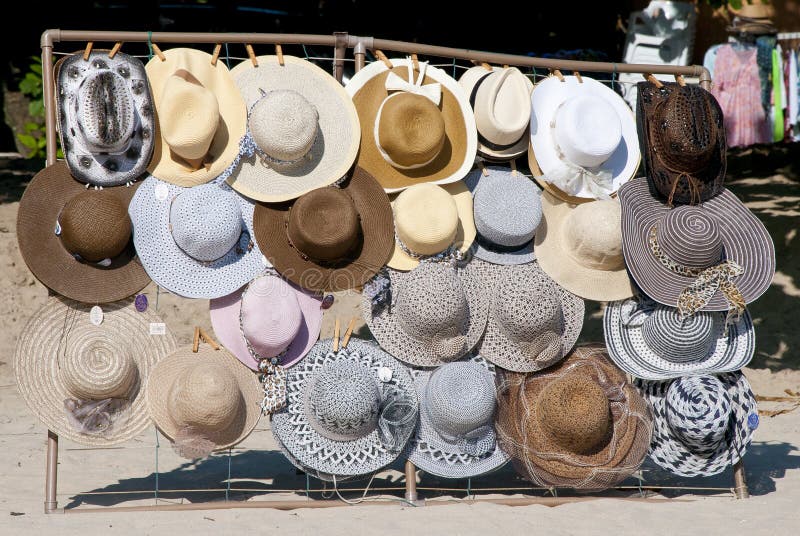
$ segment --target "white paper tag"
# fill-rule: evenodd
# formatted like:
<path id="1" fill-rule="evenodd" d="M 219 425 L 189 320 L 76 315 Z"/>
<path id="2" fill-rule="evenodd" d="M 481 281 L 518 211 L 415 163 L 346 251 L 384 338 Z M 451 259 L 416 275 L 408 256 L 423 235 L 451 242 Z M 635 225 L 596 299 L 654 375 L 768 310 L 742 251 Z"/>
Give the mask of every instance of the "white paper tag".
<path id="1" fill-rule="evenodd" d="M 90 313 L 90 321 L 93 325 L 98 326 L 103 322 L 104 313 L 101 307 L 96 305 L 91 308 Z"/>
<path id="2" fill-rule="evenodd" d="M 165 201 L 169 194 L 169 190 L 166 184 L 162 183 L 157 183 L 154 188 L 154 195 L 157 200 L 161 201 Z"/>
<path id="3" fill-rule="evenodd" d="M 110 258 L 106 258 L 102 260 L 96 263 L 96 264 L 101 266 L 106 267 L 110 266 L 112 264 L 112 260 Z"/>
<path id="4" fill-rule="evenodd" d="M 151 322 L 149 325 L 149 335 L 166 335 L 166 327 L 165 323 L 161 322 Z"/>
<path id="5" fill-rule="evenodd" d="M 393 374 L 392 368 L 386 367 L 380 367 L 377 372 L 378 372 L 378 377 L 381 382 L 385 383 L 391 381 Z"/>

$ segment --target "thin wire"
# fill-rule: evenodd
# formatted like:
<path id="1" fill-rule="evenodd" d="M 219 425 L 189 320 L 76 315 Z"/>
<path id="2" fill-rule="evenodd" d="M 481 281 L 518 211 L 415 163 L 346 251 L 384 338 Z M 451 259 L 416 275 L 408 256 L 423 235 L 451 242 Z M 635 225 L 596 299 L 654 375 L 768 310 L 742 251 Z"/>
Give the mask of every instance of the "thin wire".
<path id="1" fill-rule="evenodd" d="M 308 474 L 309 473 L 305 473 L 306 487 L 305 491 L 307 500 L 308 499 L 310 499 L 310 478 Z"/>
<path id="2" fill-rule="evenodd" d="M 147 43 L 149 52 L 148 53 L 148 60 L 152 59 L 153 55 L 152 38 L 152 31 L 148 31 L 147 34 Z"/>
<path id="3" fill-rule="evenodd" d="M 360 498 L 353 500 L 349 500 L 344 498 L 339 491 L 335 474 L 333 477 L 334 491 L 338 498 L 349 505 L 356 505 L 366 501 L 390 501 L 401 502 L 416 507 L 417 505 L 413 502 L 403 498 L 391 497 L 366 497 L 372 483 L 376 475 L 373 474 L 367 485 L 363 490 L 363 494 Z"/>
<path id="4" fill-rule="evenodd" d="M 231 486 L 231 450 L 232 449 L 228 448 L 228 467 L 227 484 L 225 492 L 225 500 L 229 502 L 229 497 Z"/>
<path id="5" fill-rule="evenodd" d="M 228 46 L 228 42 L 224 43 L 225 47 L 225 58 L 226 64 L 229 70 L 230 70 L 230 56 Z"/>
<path id="6" fill-rule="evenodd" d="M 160 445 L 159 440 L 157 427 L 153 427 L 156 436 L 155 455 L 155 486 L 154 495 L 155 503 L 158 504 L 159 480 L 159 468 L 158 457 Z"/>

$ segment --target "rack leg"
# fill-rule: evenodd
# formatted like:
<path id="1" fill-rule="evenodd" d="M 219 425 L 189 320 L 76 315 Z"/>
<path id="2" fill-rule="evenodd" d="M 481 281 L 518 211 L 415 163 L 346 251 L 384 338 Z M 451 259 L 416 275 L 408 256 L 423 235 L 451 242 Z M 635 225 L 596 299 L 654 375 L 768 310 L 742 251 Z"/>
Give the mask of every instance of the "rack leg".
<path id="1" fill-rule="evenodd" d="M 736 499 L 746 499 L 750 496 L 746 481 L 743 461 L 741 459 L 733 466 L 734 476 L 734 488 Z"/>
<path id="2" fill-rule="evenodd" d="M 58 452 L 58 436 L 48 429 L 46 464 L 46 471 L 45 494 L 44 513 L 49 514 L 57 511 L 57 474 Z"/>
<path id="3" fill-rule="evenodd" d="M 365 57 L 366 49 L 364 43 L 359 39 L 358 41 L 353 49 L 355 62 L 355 72 L 360 71 L 365 65 Z"/>
<path id="4" fill-rule="evenodd" d="M 418 502 L 418 496 L 416 486 L 416 466 L 409 460 L 407 460 L 405 466 L 405 474 L 406 486 L 405 499 L 411 502 Z"/>
<path id="5" fill-rule="evenodd" d="M 344 71 L 344 60 L 347 48 L 348 38 L 348 32 L 334 32 L 335 39 L 334 60 L 334 78 L 341 83 L 343 79 Z"/>

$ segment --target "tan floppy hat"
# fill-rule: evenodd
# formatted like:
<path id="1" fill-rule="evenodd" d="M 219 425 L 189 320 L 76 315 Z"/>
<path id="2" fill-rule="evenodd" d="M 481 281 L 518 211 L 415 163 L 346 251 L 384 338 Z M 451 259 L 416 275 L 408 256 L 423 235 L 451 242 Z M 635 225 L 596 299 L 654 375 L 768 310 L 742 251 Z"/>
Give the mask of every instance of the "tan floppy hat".
<path id="1" fill-rule="evenodd" d="M 147 402 L 151 416 L 156 425 L 173 443 L 179 454 L 187 458 L 203 457 L 212 451 L 230 447 L 242 441 L 252 432 L 261 415 L 260 403 L 263 397 L 263 389 L 255 374 L 226 350 L 214 350 L 206 346 L 201 346 L 196 354 L 188 345 L 178 349 L 164 359 L 152 370 L 147 388 Z"/>
<path id="2" fill-rule="evenodd" d="M 138 312 L 132 298 L 96 307 L 53 295 L 30 319 L 20 335 L 15 349 L 14 368 L 19 391 L 32 413 L 48 428 L 60 436 L 84 445 L 101 447 L 119 444 L 140 434 L 150 423 L 145 400 L 145 390 L 150 372 L 156 363 L 175 349 L 177 345 L 169 329 L 154 335 L 150 327 L 163 321 L 151 311 Z"/>
<path id="3" fill-rule="evenodd" d="M 395 226 L 395 243 L 394 252 L 386 264 L 390 267 L 399 270 L 410 270 L 419 265 L 420 260 L 447 252 L 452 247 L 463 253 L 467 252 L 475 239 L 476 233 L 473 211 L 473 197 L 463 180 L 451 184 L 439 185 L 425 183 L 414 185 L 395 196 L 392 201 Z"/>
<path id="4" fill-rule="evenodd" d="M 390 59 L 391 69 L 378 60 L 355 73 L 345 88 L 352 98 L 359 116 L 361 131 L 361 145 L 356 164 L 373 175 L 387 192 L 397 192 L 417 183 L 428 182 L 443 184 L 454 182 L 466 176 L 473 164 L 477 149 L 477 132 L 474 115 L 466 91 L 444 71 L 423 62 L 417 62 L 417 68 L 411 59 Z"/>
<path id="5" fill-rule="evenodd" d="M 577 296 L 596 301 L 610 301 L 621 300 L 633 296 L 634 288 L 625 266 L 622 249 L 621 208 L 618 199 L 600 200 L 574 205 L 562 201 L 548 192 L 543 192 L 542 198 L 543 218 L 535 237 L 535 248 L 540 267 L 561 286 Z"/>
<path id="6" fill-rule="evenodd" d="M 150 84 L 156 111 L 156 143 L 148 171 L 157 178 L 182 187 L 189 187 L 205 183 L 217 177 L 233 163 L 239 151 L 239 141 L 245 133 L 247 115 L 244 100 L 223 61 L 212 65 L 212 56 L 205 52 L 187 48 L 175 48 L 163 52 L 164 60 L 154 56 L 145 67 Z"/>

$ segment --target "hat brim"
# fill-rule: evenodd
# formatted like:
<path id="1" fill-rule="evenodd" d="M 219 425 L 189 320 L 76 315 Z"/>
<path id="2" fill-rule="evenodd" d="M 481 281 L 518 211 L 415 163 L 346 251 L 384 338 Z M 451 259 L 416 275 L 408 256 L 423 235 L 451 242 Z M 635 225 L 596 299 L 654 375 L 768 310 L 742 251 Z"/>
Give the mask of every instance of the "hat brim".
<path id="1" fill-rule="evenodd" d="M 85 434 L 75 429 L 67 418 L 64 401 L 75 396 L 67 390 L 59 372 L 59 355 L 65 351 L 64 340 L 71 328 L 89 322 L 91 305 L 81 303 L 54 295 L 30 319 L 20 335 L 14 352 L 14 367 L 18 388 L 29 409 L 47 428 L 62 437 L 86 446 L 104 447 L 118 444 L 131 439 L 145 430 L 151 422 L 144 396 L 151 370 L 157 362 L 178 347 L 172 334 L 168 329 L 163 335 L 151 335 L 150 330 L 151 323 L 162 323 L 161 319 L 151 311 L 137 312 L 132 298 L 104 305 L 102 323 L 97 329 L 103 330 L 105 344 L 128 349 L 137 369 L 138 382 L 131 394 L 130 405 L 125 411 L 126 418 L 113 422 L 112 428 L 103 435 Z"/>
<path id="2" fill-rule="evenodd" d="M 65 162 L 58 162 L 38 172 L 26 188 L 20 201 L 17 218 L 17 237 L 20 251 L 28 267 L 36 278 L 48 288 L 68 298 L 87 303 L 104 303 L 116 301 L 135 294 L 149 283 L 150 278 L 137 257 L 133 241 L 105 267 L 92 263 L 79 261 L 66 249 L 55 232 L 56 223 L 65 204 L 76 195 L 86 192 L 86 184 L 73 179 Z M 136 183 L 130 186 L 109 187 L 102 190 L 115 196 L 127 208 L 141 183 Z"/>
<path id="3" fill-rule="evenodd" d="M 633 296 L 634 291 L 632 282 L 621 259 L 619 268 L 610 270 L 591 268 L 577 262 L 567 250 L 568 243 L 564 238 L 565 227 L 574 205 L 571 205 L 545 192 L 542 197 L 543 218 L 535 236 L 535 244 L 538 262 L 541 268 L 562 287 L 582 298 L 597 301 L 609 301 L 620 300 Z"/>
<path id="4" fill-rule="evenodd" d="M 444 184 L 462 179 L 472 167 L 477 151 L 477 130 L 472 109 L 469 103 L 469 97 L 461 86 L 443 70 L 431 66 L 427 67 L 423 84 L 440 83 L 442 88 L 440 108 L 445 126 L 445 143 L 439 154 L 427 165 L 413 169 L 395 168 L 384 159 L 377 146 L 374 137 L 375 122 L 381 104 L 388 95 L 385 85 L 389 70 L 383 62 L 377 61 L 366 66 L 355 74 L 345 87 L 355 105 L 359 118 L 361 130 L 361 143 L 356 163 L 374 176 L 388 193 L 400 191 L 414 184 L 425 182 Z M 410 59 L 391 58 L 394 72 L 403 79 L 408 79 L 408 67 L 411 63 Z"/>
<path id="5" fill-rule="evenodd" d="M 558 154 L 553 142 L 550 124 L 560 105 L 568 99 L 584 95 L 591 95 L 604 99 L 615 111 L 620 121 L 622 129 L 622 137 L 620 143 L 602 167 L 612 174 L 612 194 L 633 177 L 639 166 L 641 157 L 635 119 L 631 110 L 623 99 L 610 88 L 592 78 L 582 77 L 582 83 L 574 76 L 564 76 L 564 82 L 552 75 L 536 84 L 531 95 L 532 108 L 530 126 L 529 165 L 534 178 L 545 189 L 560 199 L 574 204 L 593 200 L 597 198 L 585 187 L 574 196 L 567 194 L 556 185 L 548 181 L 547 176 L 565 167 Z"/>
<path id="6" fill-rule="evenodd" d="M 716 330 L 714 342 L 706 355 L 695 361 L 680 363 L 667 360 L 656 353 L 645 343 L 642 333 L 642 324 L 654 311 L 654 307 L 638 307 L 626 322 L 623 321 L 623 310 L 637 304 L 633 300 L 610 302 L 604 312 L 604 332 L 606 344 L 610 357 L 621 369 L 635 377 L 651 380 L 662 380 L 692 375 L 713 374 L 736 371 L 747 365 L 754 355 L 755 343 L 755 335 L 750 314 L 746 310 L 737 322 L 728 325 L 728 335 L 724 335 L 724 313 L 713 313 L 720 315 L 720 322 L 716 324 Z"/>
<path id="7" fill-rule="evenodd" d="M 316 141 L 306 156 L 295 165 L 284 168 L 265 165 L 258 156 L 243 158 L 227 180 L 234 189 L 252 199 L 264 202 L 280 202 L 290 200 L 319 187 L 328 186 L 346 175 L 355 160 L 359 146 L 361 132 L 358 115 L 350 97 L 341 85 L 330 74 L 308 61 L 290 56 L 283 56 L 283 66 L 276 56 L 259 56 L 256 68 L 248 58 L 233 68 L 231 73 L 245 100 L 248 110 L 261 98 L 261 91 L 290 90 L 298 92 L 314 106 L 320 116 Z"/>
<path id="8" fill-rule="evenodd" d="M 635 180 L 623 186 L 619 193 L 622 209 L 622 226 L 623 252 L 628 270 L 638 286 L 646 295 L 663 304 L 675 307 L 680 294 L 694 279 L 676 274 L 667 269 L 649 250 L 648 235 L 651 228 L 665 217 L 670 207 L 655 198 L 647 181 Z M 775 272 L 775 250 L 771 237 L 761 221 L 731 192 L 724 188 L 722 192 L 702 204 L 702 209 L 716 220 L 726 257 L 744 267 L 744 273 L 732 280 L 741 292 L 746 303 L 750 303 L 762 295 L 770 285 Z M 729 309 L 729 305 L 722 292 L 718 290 L 700 311 L 723 311 Z"/>
<path id="9" fill-rule="evenodd" d="M 378 183 L 364 170 L 356 168 L 340 187 L 351 197 L 360 218 L 362 237 L 362 243 L 358 252 L 335 267 L 324 266 L 302 256 L 288 241 L 286 231 L 286 221 L 293 202 L 274 204 L 257 204 L 253 220 L 256 240 L 267 258 L 281 275 L 303 288 L 317 292 L 342 291 L 362 286 L 386 264 L 394 244 L 393 233 L 394 225 L 388 197 Z"/>
<path id="10" fill-rule="evenodd" d="M 213 329 L 221 344 L 227 348 L 235 357 L 252 370 L 257 371 L 259 363 L 253 358 L 248 349 L 246 341 L 241 331 L 240 322 L 241 299 L 244 288 L 241 288 L 226 296 L 211 300 L 210 305 L 210 316 Z M 317 341 L 320 331 L 323 312 L 321 305 L 321 296 L 302 289 L 292 283 L 288 283 L 296 297 L 302 313 L 302 320 L 299 330 L 283 355 L 281 364 L 285 367 L 290 367 L 303 357 Z"/>

